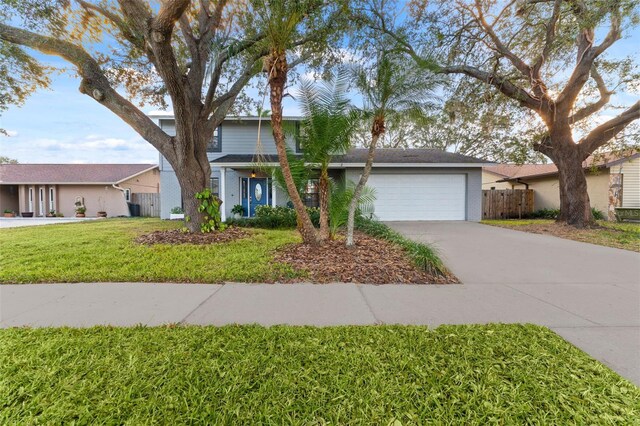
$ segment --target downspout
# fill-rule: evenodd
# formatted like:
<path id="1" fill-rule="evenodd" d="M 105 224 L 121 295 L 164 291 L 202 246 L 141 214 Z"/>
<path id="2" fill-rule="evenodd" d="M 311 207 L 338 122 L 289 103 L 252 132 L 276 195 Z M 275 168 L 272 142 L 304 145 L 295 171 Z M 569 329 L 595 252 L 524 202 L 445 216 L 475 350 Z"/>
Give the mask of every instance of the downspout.
<path id="1" fill-rule="evenodd" d="M 115 183 L 111 186 L 115 189 L 121 191 L 122 195 L 125 200 L 126 203 L 125 190 L 125 189 L 117 185 L 119 184 Z M 129 209 L 129 205 L 127 203 L 127 206 L 128 216 L 131 217 L 131 213 Z"/>

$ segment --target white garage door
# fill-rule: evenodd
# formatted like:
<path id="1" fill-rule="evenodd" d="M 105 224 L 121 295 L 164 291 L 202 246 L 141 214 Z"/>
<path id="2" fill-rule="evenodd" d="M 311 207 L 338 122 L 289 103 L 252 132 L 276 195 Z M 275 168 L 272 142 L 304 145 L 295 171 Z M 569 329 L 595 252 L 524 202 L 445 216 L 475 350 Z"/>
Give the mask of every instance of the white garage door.
<path id="1" fill-rule="evenodd" d="M 462 174 L 371 174 L 367 184 L 376 190 L 375 214 L 379 220 L 386 221 L 433 220 L 466 220 L 466 177 Z"/>

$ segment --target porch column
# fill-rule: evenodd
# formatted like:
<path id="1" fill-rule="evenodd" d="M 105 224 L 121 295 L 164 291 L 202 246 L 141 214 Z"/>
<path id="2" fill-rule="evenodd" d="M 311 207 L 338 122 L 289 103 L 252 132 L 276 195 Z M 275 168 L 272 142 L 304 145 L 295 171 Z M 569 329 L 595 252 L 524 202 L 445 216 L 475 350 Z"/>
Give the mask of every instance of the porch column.
<path id="1" fill-rule="evenodd" d="M 219 195 L 222 202 L 221 215 L 221 219 L 223 222 L 226 221 L 226 167 L 220 167 L 220 172 Z"/>
<path id="2" fill-rule="evenodd" d="M 277 188 L 275 184 L 275 177 L 274 179 L 275 174 L 271 175 L 273 176 L 271 180 L 271 191 L 272 195 L 271 202 L 272 207 L 276 207 L 276 196 Z"/>

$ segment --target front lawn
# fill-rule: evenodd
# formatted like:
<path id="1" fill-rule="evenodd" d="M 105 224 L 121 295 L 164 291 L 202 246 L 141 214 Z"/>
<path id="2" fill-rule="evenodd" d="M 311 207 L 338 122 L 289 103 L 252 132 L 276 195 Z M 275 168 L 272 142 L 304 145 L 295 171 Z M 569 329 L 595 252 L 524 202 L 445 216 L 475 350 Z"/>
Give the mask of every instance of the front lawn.
<path id="1" fill-rule="evenodd" d="M 640 223 L 598 221 L 598 228 L 578 229 L 569 226 L 558 224 L 553 220 L 535 219 L 524 219 L 522 220 L 514 219 L 512 220 L 483 220 L 482 223 L 489 225 L 503 227 L 528 232 L 552 235 L 563 238 L 605 246 L 640 252 Z"/>
<path id="2" fill-rule="evenodd" d="M 473 326 L 443 326 L 433 329 L 415 326 L 384 326 L 319 328 L 282 326 L 267 328 L 257 326 L 57 329 L 0 329 L 0 424 L 339 424 L 362 425 L 455 424 L 637 424 L 640 417 L 640 389 L 545 328 L 531 325 L 477 325 Z"/>
<path id="3" fill-rule="evenodd" d="M 294 230 L 274 230 L 252 229 L 249 237 L 221 244 L 197 245 L 170 245 L 166 244 L 144 245 L 133 242 L 136 236 L 158 230 L 176 229 L 182 226 L 181 222 L 162 221 L 158 219 L 107 219 L 77 223 L 8 229 L 0 231 L 0 282 L 8 283 L 55 282 L 131 281 L 152 282 L 220 282 L 229 281 L 252 282 L 269 282 L 285 277 L 299 277 L 305 275 L 287 266 L 273 262 L 273 253 L 277 248 L 300 241 Z"/>

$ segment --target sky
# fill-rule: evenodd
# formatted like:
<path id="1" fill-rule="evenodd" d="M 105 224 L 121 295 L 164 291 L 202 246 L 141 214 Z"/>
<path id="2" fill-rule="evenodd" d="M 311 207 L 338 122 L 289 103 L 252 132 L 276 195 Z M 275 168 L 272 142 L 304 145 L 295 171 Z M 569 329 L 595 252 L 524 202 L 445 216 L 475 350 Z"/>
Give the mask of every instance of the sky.
<path id="1" fill-rule="evenodd" d="M 22 107 L 12 107 L 0 116 L 0 127 L 8 131 L 9 137 L 0 135 L 0 155 L 16 159 L 21 163 L 158 163 L 158 152 L 118 117 L 89 97 L 78 92 L 79 80 L 71 70 L 63 73 L 52 75 L 52 84 L 48 90 L 41 90 L 30 96 Z M 615 55 L 637 52 L 640 38 L 640 29 L 636 28 L 630 37 L 619 41 L 610 50 Z M 294 101 L 289 98 L 285 100 L 285 115 L 297 115 L 299 110 Z M 632 94 L 621 94 L 613 100 L 629 105 L 637 99 L 637 93 Z M 47 64 L 61 67 L 69 66 L 60 59 L 53 57 L 38 56 Z M 142 110 L 148 113 L 157 108 L 147 107 Z"/>

